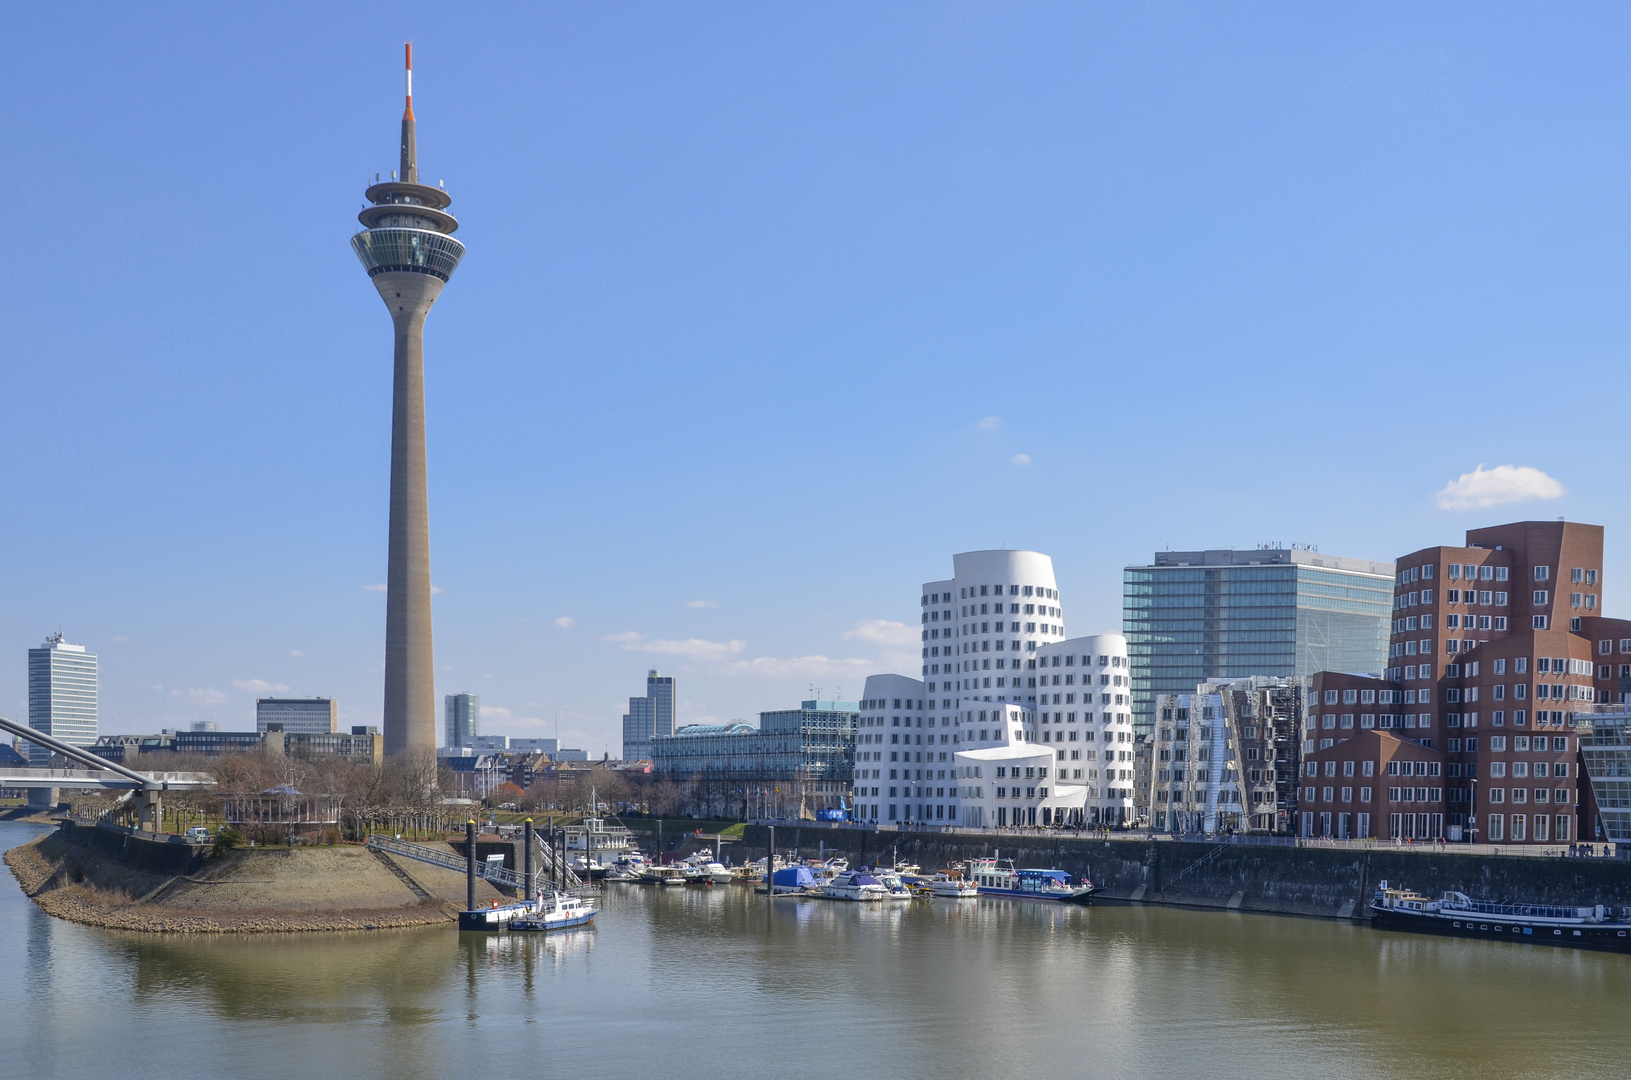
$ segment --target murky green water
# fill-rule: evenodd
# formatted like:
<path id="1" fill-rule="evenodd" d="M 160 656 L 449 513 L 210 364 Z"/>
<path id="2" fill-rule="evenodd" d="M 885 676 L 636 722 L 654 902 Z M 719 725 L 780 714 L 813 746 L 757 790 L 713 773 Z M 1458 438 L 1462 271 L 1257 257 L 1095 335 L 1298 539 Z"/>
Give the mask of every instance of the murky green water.
<path id="1" fill-rule="evenodd" d="M 1631 957 L 1384 933 L 1335 922 L 1132 907 L 1075 908 L 992 900 L 878 906 L 763 899 L 739 888 L 661 890 L 611 885 L 597 927 L 546 938 L 462 935 L 451 929 L 246 938 L 166 938 L 99 931 L 51 920 L 25 899 L 8 873 L 0 883 L 0 1075 L 37 1078 L 106 1075 L 387 1078 L 546 1077 L 1001 1076 L 1215 1078 L 1238 1077 L 1611 1077 L 1631 1073 Z M 38 834 L 39 827 L 0 823 L 0 848 Z"/>

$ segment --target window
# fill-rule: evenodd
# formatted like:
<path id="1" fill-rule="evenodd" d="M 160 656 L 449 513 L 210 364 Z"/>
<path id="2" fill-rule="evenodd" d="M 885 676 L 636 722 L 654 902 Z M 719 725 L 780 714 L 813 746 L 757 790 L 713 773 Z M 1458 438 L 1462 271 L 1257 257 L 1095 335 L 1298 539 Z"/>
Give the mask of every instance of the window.
<path id="1" fill-rule="evenodd" d="M 1549 592 L 1546 590 L 1533 590 L 1532 603 L 1536 606 L 1545 606 L 1549 601 Z"/>
<path id="2" fill-rule="evenodd" d="M 1544 615 L 1536 615 L 1532 617 L 1532 629 L 1539 630 L 1544 630 L 1548 629 L 1548 617 Z"/>
<path id="3" fill-rule="evenodd" d="M 1549 579 L 1549 566 L 1535 566 L 1533 570 L 1534 581 L 1545 581 Z"/>
<path id="4" fill-rule="evenodd" d="M 1495 567 L 1494 580 L 1504 582 L 1509 581 L 1509 567 Z M 1487 568 L 1485 578 L 1488 579 Z"/>

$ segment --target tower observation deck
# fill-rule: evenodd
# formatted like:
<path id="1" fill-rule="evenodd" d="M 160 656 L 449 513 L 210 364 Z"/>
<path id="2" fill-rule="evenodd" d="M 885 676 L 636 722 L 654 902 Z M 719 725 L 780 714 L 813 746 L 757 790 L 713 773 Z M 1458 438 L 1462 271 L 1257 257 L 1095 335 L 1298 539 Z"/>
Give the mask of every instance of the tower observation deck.
<path id="1" fill-rule="evenodd" d="M 423 327 L 427 314 L 464 255 L 464 245 L 452 236 L 459 223 L 446 209 L 452 201 L 444 190 L 419 183 L 409 44 L 406 53 L 406 106 L 401 125 L 400 169 L 389 182 L 376 182 L 365 190 L 370 204 L 357 216 L 363 227 L 350 241 L 391 315 L 394 327 L 394 362 L 383 735 L 387 754 L 420 747 L 435 752 L 436 737 L 423 370 Z"/>

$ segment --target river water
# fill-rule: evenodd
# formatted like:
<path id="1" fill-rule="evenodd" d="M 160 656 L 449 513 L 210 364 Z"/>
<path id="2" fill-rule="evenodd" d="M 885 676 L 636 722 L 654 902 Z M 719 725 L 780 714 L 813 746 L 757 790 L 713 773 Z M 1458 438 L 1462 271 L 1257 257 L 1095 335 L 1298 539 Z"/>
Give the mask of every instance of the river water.
<path id="1" fill-rule="evenodd" d="M 102 931 L 53 920 L 25 898 L 7 871 L 0 889 L 0 1075 L 39 1078 L 79 1076 L 419 1078 L 488 1077 L 693 1077 L 855 1076 L 1180 1078 L 1609 1077 L 1631 1072 L 1631 956 L 1396 934 L 1330 921 L 1136 907 L 1082 907 L 990 899 L 884 905 L 766 899 L 738 886 L 701 890 L 609 885 L 596 927 L 546 936 L 462 935 L 453 929 L 229 937 L 154 936 Z M 0 822 L 0 849 L 36 836 L 42 827 Z"/>

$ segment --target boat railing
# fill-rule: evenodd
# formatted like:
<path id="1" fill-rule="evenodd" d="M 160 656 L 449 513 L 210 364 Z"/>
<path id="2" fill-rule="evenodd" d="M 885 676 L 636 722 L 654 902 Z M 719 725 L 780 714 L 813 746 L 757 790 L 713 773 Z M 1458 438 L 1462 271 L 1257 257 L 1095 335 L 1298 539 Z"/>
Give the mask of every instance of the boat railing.
<path id="1" fill-rule="evenodd" d="M 1440 911 L 1460 911 L 1493 916 L 1538 918 L 1568 920 L 1592 920 L 1596 913 L 1594 908 L 1584 908 L 1544 905 L 1506 904 L 1475 900 L 1455 900 L 1445 899 L 1440 902 Z"/>

